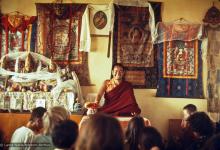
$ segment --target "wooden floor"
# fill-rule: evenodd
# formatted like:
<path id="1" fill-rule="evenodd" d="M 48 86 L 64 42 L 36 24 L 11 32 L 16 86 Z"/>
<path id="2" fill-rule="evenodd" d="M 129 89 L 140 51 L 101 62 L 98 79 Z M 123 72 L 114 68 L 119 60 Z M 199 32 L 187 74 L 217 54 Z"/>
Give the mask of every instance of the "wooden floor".
<path id="1" fill-rule="evenodd" d="M 22 126 L 26 125 L 30 117 L 30 113 L 0 113 L 0 130 L 3 134 L 4 140 L 4 142 L 9 143 L 12 135 L 15 130 L 16 129 Z M 82 115 L 71 115 L 71 120 L 73 120 L 78 123 L 81 121 Z"/>

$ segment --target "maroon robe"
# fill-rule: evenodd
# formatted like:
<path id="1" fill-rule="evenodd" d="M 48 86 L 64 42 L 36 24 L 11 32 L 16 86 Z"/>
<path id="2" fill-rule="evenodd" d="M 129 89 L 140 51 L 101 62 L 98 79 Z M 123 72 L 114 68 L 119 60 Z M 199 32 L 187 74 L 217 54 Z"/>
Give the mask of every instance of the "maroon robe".
<path id="1" fill-rule="evenodd" d="M 132 113 L 136 112 L 134 113 L 138 114 L 141 112 L 140 108 L 139 108 L 135 98 L 132 85 L 128 82 L 124 81 L 122 81 L 119 85 L 110 91 L 109 92 L 105 92 L 104 97 L 105 98 L 105 102 L 104 106 L 99 109 L 99 111 L 117 116 L 131 116 L 131 112 Z"/>

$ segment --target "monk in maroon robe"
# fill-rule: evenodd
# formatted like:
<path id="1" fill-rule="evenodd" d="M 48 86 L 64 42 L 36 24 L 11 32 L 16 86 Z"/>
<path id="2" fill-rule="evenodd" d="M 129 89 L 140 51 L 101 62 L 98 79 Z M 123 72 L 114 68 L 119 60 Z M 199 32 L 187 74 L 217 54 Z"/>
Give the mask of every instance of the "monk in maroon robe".
<path id="1" fill-rule="evenodd" d="M 104 93 L 105 103 L 102 107 L 101 107 L 97 110 L 99 111 L 117 116 L 130 116 L 138 114 L 140 114 L 141 111 L 136 101 L 133 90 L 132 86 L 130 83 L 123 80 L 124 73 L 124 69 L 122 65 L 120 64 L 116 64 L 113 66 L 112 75 L 113 73 L 113 78 L 109 80 L 105 80 L 96 98 L 95 102 L 99 105 L 100 100 Z"/>

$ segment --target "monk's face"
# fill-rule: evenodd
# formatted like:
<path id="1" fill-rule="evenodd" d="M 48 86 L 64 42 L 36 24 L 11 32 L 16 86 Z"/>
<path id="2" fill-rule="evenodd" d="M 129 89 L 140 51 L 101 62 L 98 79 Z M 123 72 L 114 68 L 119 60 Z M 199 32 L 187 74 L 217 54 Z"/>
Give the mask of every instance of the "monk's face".
<path id="1" fill-rule="evenodd" d="M 124 76 L 124 72 L 123 68 L 119 66 L 115 66 L 112 71 L 113 77 L 114 79 L 118 80 L 122 80 L 123 76 Z"/>

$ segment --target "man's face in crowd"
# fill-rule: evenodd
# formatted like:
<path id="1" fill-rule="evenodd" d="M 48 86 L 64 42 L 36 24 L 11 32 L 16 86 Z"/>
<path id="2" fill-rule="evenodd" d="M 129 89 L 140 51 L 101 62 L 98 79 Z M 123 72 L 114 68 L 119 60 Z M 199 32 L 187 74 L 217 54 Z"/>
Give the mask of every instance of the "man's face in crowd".
<path id="1" fill-rule="evenodd" d="M 185 120 L 191 115 L 189 111 L 186 109 L 184 109 L 183 112 L 183 119 Z"/>

